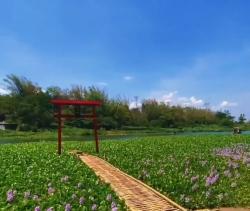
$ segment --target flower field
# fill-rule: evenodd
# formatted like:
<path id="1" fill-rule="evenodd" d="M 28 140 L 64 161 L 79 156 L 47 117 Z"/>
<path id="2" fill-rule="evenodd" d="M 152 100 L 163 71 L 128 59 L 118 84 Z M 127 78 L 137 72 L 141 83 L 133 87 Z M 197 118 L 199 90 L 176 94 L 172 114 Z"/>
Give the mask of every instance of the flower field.
<path id="1" fill-rule="evenodd" d="M 177 136 L 134 138 L 124 141 L 102 141 L 100 145 L 100 156 L 122 170 L 146 183 L 185 207 L 193 209 L 213 207 L 250 207 L 250 136 L 234 136 L 210 135 L 208 136 Z M 60 158 L 56 153 L 56 143 L 31 143 L 0 145 L 0 209 L 7 210 L 99 210 L 126 210 L 124 203 L 120 201 L 108 185 L 102 183 L 88 167 L 67 152 L 72 149 L 78 149 L 82 151 L 94 154 L 94 142 L 64 142 L 64 153 Z"/>
<path id="2" fill-rule="evenodd" d="M 22 144 L 0 145 L 0 210 L 33 210 L 37 211 L 44 210 L 50 211 L 55 210 L 63 210 L 67 211 L 74 210 L 122 210 L 126 210 L 123 202 L 119 201 L 114 192 L 110 189 L 109 185 L 103 184 L 88 167 L 71 155 L 64 153 L 60 158 L 56 153 L 56 144 L 37 143 L 35 144 Z"/>
<path id="3" fill-rule="evenodd" d="M 176 136 L 132 139 L 128 141 L 117 142 L 103 141 L 101 147 L 101 152 L 100 156 L 129 174 L 145 182 L 183 206 L 191 209 L 214 207 L 250 207 L 250 136 L 214 136 L 185 136 L 187 137 Z M 93 148 L 93 144 L 79 144 L 78 148 L 82 150 L 92 152 Z"/>

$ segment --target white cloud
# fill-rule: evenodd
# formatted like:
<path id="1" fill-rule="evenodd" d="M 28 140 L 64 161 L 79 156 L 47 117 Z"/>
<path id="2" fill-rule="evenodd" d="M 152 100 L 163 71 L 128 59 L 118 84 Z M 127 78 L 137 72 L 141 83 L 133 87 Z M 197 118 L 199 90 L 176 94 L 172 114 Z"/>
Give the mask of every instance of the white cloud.
<path id="1" fill-rule="evenodd" d="M 129 109 L 140 108 L 142 107 L 142 103 L 140 102 L 132 101 L 131 103 L 130 101 L 129 108 Z"/>
<path id="2" fill-rule="evenodd" d="M 226 100 L 223 100 L 222 102 L 217 105 L 214 105 L 210 108 L 215 111 L 224 110 L 228 110 L 238 106 L 238 103 L 234 102 L 230 102 Z"/>
<path id="3" fill-rule="evenodd" d="M 126 81 L 130 81 L 134 79 L 134 77 L 127 75 L 129 76 L 125 76 L 122 78 Z"/>
<path id="4" fill-rule="evenodd" d="M 175 91 L 174 92 L 170 92 L 166 94 L 165 93 L 162 97 L 162 101 L 167 104 L 171 104 L 174 100 L 175 95 L 179 92 Z"/>
<path id="5" fill-rule="evenodd" d="M 108 86 L 108 83 L 104 82 L 97 82 L 97 85 L 100 86 Z"/>
<path id="6" fill-rule="evenodd" d="M 181 106 L 188 107 L 197 107 L 201 108 L 204 107 L 204 100 L 200 99 L 195 98 L 197 97 L 191 96 L 193 97 L 179 97 L 177 100 L 176 104 L 177 104 Z"/>
<path id="7" fill-rule="evenodd" d="M 226 108 L 234 107 L 238 106 L 238 103 L 234 102 L 230 102 L 225 100 L 221 102 L 219 106 L 221 109 Z"/>
<path id="8" fill-rule="evenodd" d="M 4 95 L 9 94 L 9 91 L 5 89 L 0 87 L 0 95 Z"/>
<path id="9" fill-rule="evenodd" d="M 162 92 L 154 92 L 151 96 L 150 98 L 156 99 L 159 102 L 163 102 L 166 104 L 173 105 L 177 105 L 185 107 L 197 107 L 201 108 L 204 107 L 204 100 L 200 99 L 197 98 L 193 96 L 189 97 L 182 96 L 178 96 L 178 91 L 168 92 L 164 92 L 160 91 Z"/>

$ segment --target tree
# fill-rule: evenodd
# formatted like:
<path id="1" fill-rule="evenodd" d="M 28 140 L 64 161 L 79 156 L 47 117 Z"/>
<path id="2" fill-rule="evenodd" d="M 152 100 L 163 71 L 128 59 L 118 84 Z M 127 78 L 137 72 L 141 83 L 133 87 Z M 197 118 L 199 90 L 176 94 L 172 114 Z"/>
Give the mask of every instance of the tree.
<path id="1" fill-rule="evenodd" d="M 8 107 L 6 111 L 8 117 L 7 121 L 17 124 L 17 129 L 24 130 L 36 130 L 40 128 L 48 128 L 53 121 L 52 114 L 52 107 L 49 102 L 50 97 L 47 93 L 43 93 L 41 87 L 40 87 L 29 80 L 23 77 L 19 77 L 13 74 L 8 76 L 3 80 L 7 83 L 7 87 L 11 94 L 5 99 L 8 101 L 5 101 Z"/>
<path id="2" fill-rule="evenodd" d="M 155 100 L 144 100 L 142 104 L 142 112 L 145 113 L 146 116 L 149 122 L 153 121 L 151 120 L 155 120 L 159 119 L 159 118 L 161 114 L 161 110 L 160 110 L 158 102 Z"/>
<path id="3" fill-rule="evenodd" d="M 245 115 L 246 114 L 240 114 L 239 118 L 238 119 L 238 123 L 240 124 L 244 124 L 246 120 Z"/>
<path id="4" fill-rule="evenodd" d="M 46 93 L 46 94 L 50 96 L 50 98 L 54 99 L 58 98 L 62 98 L 67 99 L 68 97 L 68 90 L 62 90 L 60 87 L 56 86 L 51 86 L 47 88 Z"/>
<path id="5" fill-rule="evenodd" d="M 4 80 L 7 84 L 7 89 L 12 93 L 10 94 L 22 97 L 29 95 L 31 95 L 41 93 L 41 91 L 42 91 L 40 87 L 34 84 L 29 80 L 24 77 L 19 77 L 13 74 L 9 75 L 8 74 Z"/>
<path id="6" fill-rule="evenodd" d="M 86 97 L 84 96 L 85 92 L 84 87 L 83 87 L 80 85 L 76 85 L 72 86 L 72 87 L 70 91 L 69 90 L 69 95 L 71 99 L 78 100 L 82 100 Z"/>
<path id="7" fill-rule="evenodd" d="M 229 126 L 229 127 L 233 126 L 234 122 L 234 118 L 230 113 L 228 110 L 226 110 L 223 112 L 220 111 L 216 112 L 216 117 L 218 121 L 217 123 L 220 125 L 225 126 Z"/>
<path id="8" fill-rule="evenodd" d="M 52 106 L 49 101 L 55 98 L 86 100 L 97 100 L 102 102 L 102 106 L 97 111 L 100 122 L 100 126 L 108 129 L 121 128 L 124 126 L 149 127 L 168 127 L 173 128 L 192 127 L 201 125 L 218 124 L 216 125 L 231 127 L 235 123 L 234 118 L 229 111 L 223 111 L 214 112 L 208 109 L 208 104 L 206 109 L 199 109 L 191 107 L 172 106 L 153 100 L 144 100 L 141 108 L 129 109 L 129 105 L 128 101 L 120 98 L 110 99 L 105 91 L 94 86 L 86 87 L 79 85 L 72 86 L 71 89 L 63 89 L 57 86 L 49 86 L 45 93 L 41 87 L 24 77 L 19 77 L 13 74 L 7 75 L 4 80 L 8 89 L 10 94 L 4 95 L 0 95 L 0 114 L 6 115 L 6 122 L 17 123 L 19 129 L 33 130 L 50 127 L 51 123 L 53 123 Z M 82 127 L 92 127 L 91 121 L 85 121 L 79 120 L 71 123 L 71 126 Z M 238 121 L 242 125 L 246 120 L 245 115 L 241 114 Z M 81 111 L 85 113 L 91 112 L 92 108 L 88 107 L 83 107 Z M 69 106 L 63 111 L 72 113 L 73 108 Z M 138 99 L 136 95 L 135 99 L 136 103 Z"/>

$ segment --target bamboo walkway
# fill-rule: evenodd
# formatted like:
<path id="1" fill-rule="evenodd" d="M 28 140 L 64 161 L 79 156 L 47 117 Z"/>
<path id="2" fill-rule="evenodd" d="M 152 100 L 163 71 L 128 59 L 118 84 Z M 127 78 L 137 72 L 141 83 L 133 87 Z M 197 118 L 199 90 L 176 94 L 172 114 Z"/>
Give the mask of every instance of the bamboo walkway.
<path id="1" fill-rule="evenodd" d="M 140 181 L 128 175 L 121 171 L 102 159 L 95 156 L 83 154 L 78 157 L 87 165 L 105 182 L 110 184 L 112 188 L 120 198 L 124 200 L 126 204 L 131 211 L 183 211 L 187 209 L 185 209 L 166 197 L 155 190 L 146 185 Z"/>

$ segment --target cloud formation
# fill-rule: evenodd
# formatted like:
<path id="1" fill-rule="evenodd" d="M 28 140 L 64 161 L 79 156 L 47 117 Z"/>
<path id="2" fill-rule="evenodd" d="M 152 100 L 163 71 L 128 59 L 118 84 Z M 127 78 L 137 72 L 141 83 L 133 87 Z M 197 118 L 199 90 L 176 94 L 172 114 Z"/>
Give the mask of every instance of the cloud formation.
<path id="1" fill-rule="evenodd" d="M 9 94 L 9 91 L 5 89 L 0 87 L 0 95 L 4 95 Z"/>
<path id="2" fill-rule="evenodd" d="M 201 108 L 204 107 L 204 101 L 201 99 L 197 99 L 196 97 L 192 96 L 188 98 L 186 97 L 184 97 L 178 98 L 179 103 L 178 104 L 185 107 L 197 107 Z"/>
<path id="3" fill-rule="evenodd" d="M 167 92 L 161 91 L 157 91 L 159 92 L 153 92 L 150 96 L 149 98 L 157 100 L 158 102 L 162 102 L 169 105 L 173 106 L 176 105 L 184 107 L 192 107 L 204 109 L 206 108 L 210 108 L 210 109 L 215 111 L 222 110 L 230 109 L 238 106 L 238 103 L 225 100 L 221 101 L 220 103 L 216 104 L 210 106 L 210 103 L 208 103 L 203 99 L 197 98 L 199 97 L 191 96 L 192 97 L 180 96 L 178 93 L 178 91 Z"/>
<path id="4" fill-rule="evenodd" d="M 140 108 L 142 107 L 142 103 L 140 102 L 133 101 L 129 103 L 129 109 Z"/>
<path id="5" fill-rule="evenodd" d="M 238 106 L 238 103 L 234 102 L 230 102 L 225 100 L 221 102 L 219 106 L 221 108 L 225 108 L 234 107 Z"/>
<path id="6" fill-rule="evenodd" d="M 134 77 L 127 75 L 128 76 L 124 76 L 123 79 L 126 81 L 130 81 L 134 79 Z"/>
<path id="7" fill-rule="evenodd" d="M 165 104 L 182 106 L 185 107 L 197 107 L 201 108 L 204 107 L 204 100 L 198 98 L 194 96 L 189 97 L 181 96 L 178 95 L 178 91 L 175 91 L 171 92 L 167 92 L 169 93 L 161 92 L 157 92 L 152 95 L 151 94 L 151 98 L 153 98 L 159 102 L 164 102 Z"/>
<path id="8" fill-rule="evenodd" d="M 108 86 L 108 83 L 104 82 L 97 82 L 97 85 L 100 86 Z"/>

